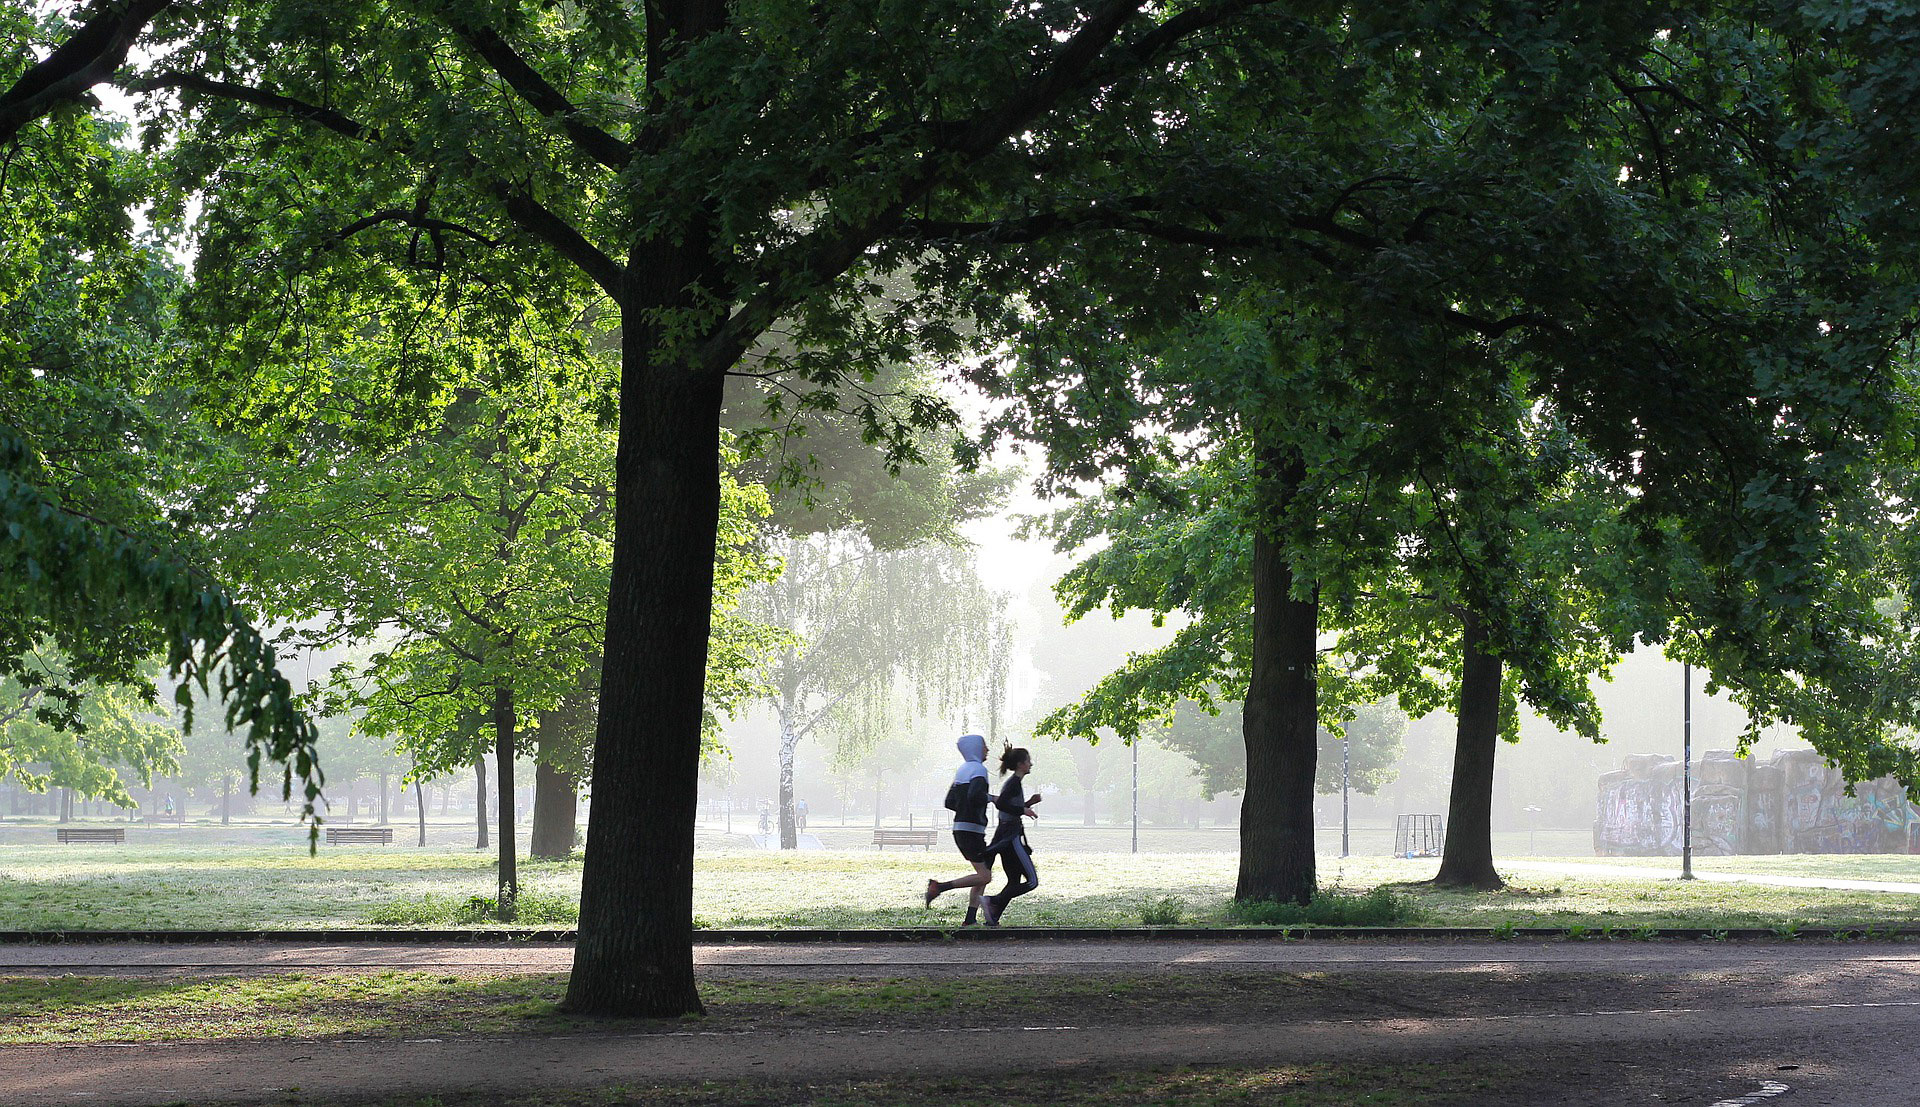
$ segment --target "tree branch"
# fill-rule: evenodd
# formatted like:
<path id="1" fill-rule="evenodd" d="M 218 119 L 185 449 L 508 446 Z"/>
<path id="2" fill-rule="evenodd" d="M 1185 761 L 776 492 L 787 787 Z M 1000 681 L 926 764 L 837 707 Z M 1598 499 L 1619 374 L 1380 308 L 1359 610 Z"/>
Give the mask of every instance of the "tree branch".
<path id="1" fill-rule="evenodd" d="M 601 165 L 617 171 L 626 168 L 636 152 L 632 146 L 586 121 L 582 112 L 520 56 L 502 36 L 492 29 L 450 21 L 448 25 L 496 74 L 524 100 L 546 118 L 558 124 L 579 149 Z"/>
<path id="2" fill-rule="evenodd" d="M 733 315 L 702 344 L 697 357 L 702 368 L 720 374 L 730 369 L 751 343 L 789 307 L 821 284 L 846 271 L 870 246 L 891 233 L 955 164 L 973 163 L 1025 128 L 1075 91 L 1112 82 L 1147 65 L 1164 50 L 1197 31 L 1219 23 L 1265 0 L 1231 0 L 1182 12 L 1128 46 L 1097 81 L 1092 72 L 1126 25 L 1137 17 L 1146 0 L 1114 0 L 1095 11 L 1079 29 L 1058 45 L 1030 78 L 1011 90 L 998 107 L 929 149 L 894 192 L 894 199 L 859 220 L 814 232 L 775 255 L 757 292 L 745 297 Z"/>
<path id="3" fill-rule="evenodd" d="M 412 209 L 393 208 L 373 213 L 342 228 L 331 237 L 335 243 L 342 242 L 363 231 L 385 223 L 399 223 L 420 229 L 446 231 L 463 235 L 489 247 L 498 247 L 500 242 L 464 225 L 422 216 Z"/>
<path id="4" fill-rule="evenodd" d="M 526 232 L 551 247 L 617 300 L 624 282 L 624 269 L 571 225 L 521 190 L 500 182 L 487 186 L 508 217 Z M 384 140 L 380 132 L 337 111 L 263 89 L 216 80 L 177 71 L 170 71 L 126 84 L 130 90 L 145 92 L 175 88 L 253 105 L 308 122 L 350 138 L 378 145 Z M 404 134 L 383 136 L 404 147 Z"/>
<path id="5" fill-rule="evenodd" d="M 8 142 L 26 125 L 62 103 L 81 101 L 93 86 L 107 81 L 122 64 L 133 42 L 155 16 L 171 5 L 174 0 L 109 0 L 98 5 L 83 26 L 42 61 L 29 68 L 4 94 L 0 94 L 0 143 Z"/>

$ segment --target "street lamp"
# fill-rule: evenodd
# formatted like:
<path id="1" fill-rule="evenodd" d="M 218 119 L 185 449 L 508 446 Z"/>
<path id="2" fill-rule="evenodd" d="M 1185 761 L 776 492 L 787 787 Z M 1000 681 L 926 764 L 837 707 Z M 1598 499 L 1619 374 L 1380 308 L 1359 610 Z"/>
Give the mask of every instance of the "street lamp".
<path id="1" fill-rule="evenodd" d="M 1692 867 L 1690 763 L 1691 759 L 1691 715 L 1690 710 L 1691 694 L 1691 666 L 1683 661 L 1683 864 L 1680 880 L 1696 880 Z"/>

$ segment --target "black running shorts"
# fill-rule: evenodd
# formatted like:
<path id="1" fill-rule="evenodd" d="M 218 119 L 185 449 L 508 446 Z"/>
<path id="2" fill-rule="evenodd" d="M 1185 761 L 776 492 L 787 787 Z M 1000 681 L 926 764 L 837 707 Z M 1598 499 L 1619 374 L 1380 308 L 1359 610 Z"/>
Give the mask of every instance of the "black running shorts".
<path id="1" fill-rule="evenodd" d="M 965 860 L 975 863 L 986 859 L 988 855 L 986 837 L 980 832 L 954 830 L 953 835 L 956 846 Z"/>

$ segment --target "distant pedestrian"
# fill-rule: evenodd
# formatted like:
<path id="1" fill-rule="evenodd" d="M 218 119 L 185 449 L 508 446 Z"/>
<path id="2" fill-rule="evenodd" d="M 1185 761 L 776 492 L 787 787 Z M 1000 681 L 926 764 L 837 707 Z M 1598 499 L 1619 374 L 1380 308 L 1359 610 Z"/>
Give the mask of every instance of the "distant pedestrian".
<path id="1" fill-rule="evenodd" d="M 796 803 L 795 814 L 796 832 L 804 832 L 806 828 L 809 814 L 809 807 L 807 801 L 799 799 Z"/>
<path id="2" fill-rule="evenodd" d="M 975 873 L 946 881 L 928 879 L 924 902 L 928 907 L 944 891 L 960 888 L 969 889 L 968 907 L 962 926 L 976 925 L 983 887 L 991 880 L 992 861 L 987 849 L 986 824 L 987 809 L 991 798 L 986 765 L 986 739 L 980 735 L 971 734 L 960 737 L 956 744 L 963 758 L 946 795 L 945 806 L 954 813 L 953 840 L 962 857 L 974 866 Z"/>
<path id="3" fill-rule="evenodd" d="M 1024 795 L 1024 777 L 1033 769 L 1029 751 L 1009 744 L 1000 756 L 1000 770 L 1003 775 L 1012 774 L 993 801 L 1000 814 L 995 836 L 989 847 L 989 853 L 999 857 L 1008 881 L 1000 891 L 985 899 L 981 920 L 989 927 L 997 927 L 1006 909 L 1013 899 L 1037 889 L 1039 881 L 1026 838 L 1024 818 L 1038 818 L 1034 808 L 1042 799 L 1038 794 L 1028 799 Z"/>

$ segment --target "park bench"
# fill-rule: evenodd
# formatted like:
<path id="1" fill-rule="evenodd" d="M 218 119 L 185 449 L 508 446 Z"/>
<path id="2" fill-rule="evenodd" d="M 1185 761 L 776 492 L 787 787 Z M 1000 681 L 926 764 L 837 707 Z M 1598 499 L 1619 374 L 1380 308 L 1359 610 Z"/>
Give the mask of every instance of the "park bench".
<path id="1" fill-rule="evenodd" d="M 877 847 L 883 849 L 888 845 L 916 845 L 930 850 L 938 836 L 937 831 L 929 829 L 874 828 L 873 833 L 873 844 Z"/>
<path id="2" fill-rule="evenodd" d="M 123 828 L 57 828 L 57 841 L 62 844 L 75 843 L 102 843 L 125 844 L 125 832 Z"/>
<path id="3" fill-rule="evenodd" d="M 342 827 L 329 825 L 324 828 L 327 844 L 363 843 L 389 845 L 393 843 L 393 827 Z"/>

